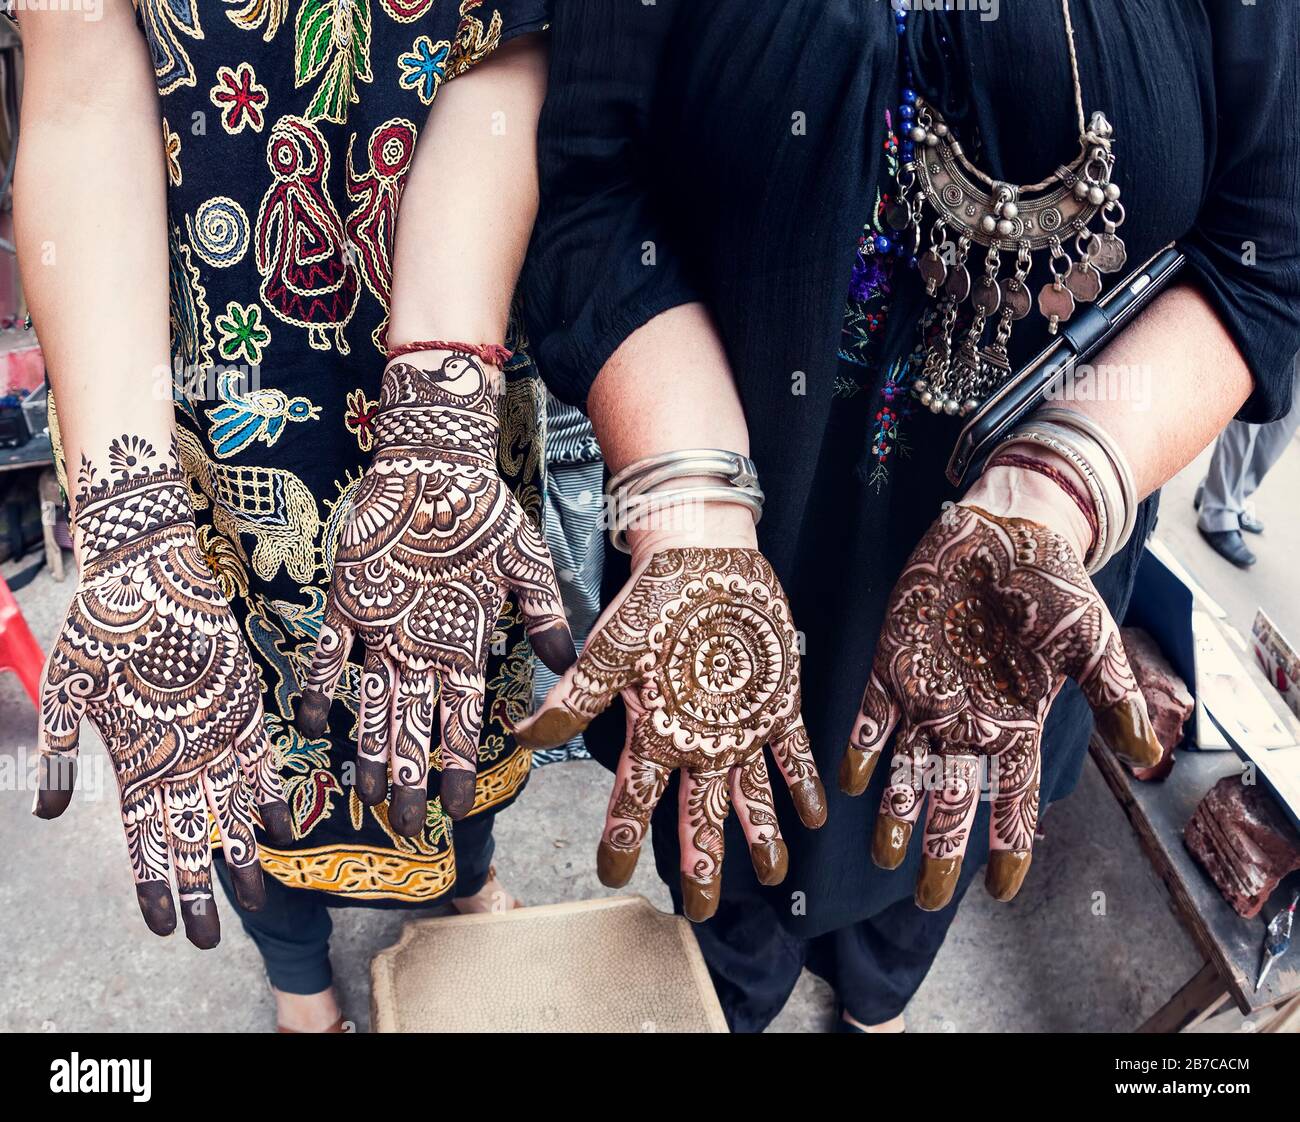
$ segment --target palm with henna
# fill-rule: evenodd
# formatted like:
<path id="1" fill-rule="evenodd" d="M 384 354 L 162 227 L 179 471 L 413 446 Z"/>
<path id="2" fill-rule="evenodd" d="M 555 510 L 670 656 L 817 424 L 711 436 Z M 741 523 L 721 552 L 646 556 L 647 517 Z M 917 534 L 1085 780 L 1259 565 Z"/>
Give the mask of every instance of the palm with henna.
<path id="1" fill-rule="evenodd" d="M 169 879 L 175 873 L 187 937 L 200 948 L 213 947 L 221 930 L 213 899 L 209 823 L 215 820 L 240 905 L 258 911 L 265 899 L 254 826 L 259 819 L 276 845 L 292 842 L 291 821 L 263 723 L 260 680 L 236 622 L 198 547 L 187 485 L 177 470 L 174 452 L 165 458 L 139 437 L 123 436 L 111 443 L 107 475 L 83 458 L 75 504 L 75 530 L 82 569 L 79 585 L 48 661 L 42 692 L 39 788 L 34 811 L 42 819 L 61 816 L 72 797 L 80 724 L 87 717 L 100 731 L 117 775 L 124 824 L 140 907 L 149 928 L 159 935 L 170 935 L 177 923 Z"/>
<path id="2" fill-rule="evenodd" d="M 559 674 L 576 658 L 546 542 L 501 478 L 497 466 L 499 372 L 467 354 L 431 350 L 388 364 L 375 423 L 376 452 L 360 486 L 340 539 L 317 649 L 297 713 L 297 728 L 312 739 L 325 730 L 335 688 L 356 638 L 365 648 L 360 689 L 357 794 L 365 805 L 383 804 L 392 783 L 388 822 L 402 836 L 416 836 L 424 826 L 435 709 L 440 720 L 440 801 L 453 820 L 469 814 L 475 799 L 477 758 L 485 699 L 485 672 L 491 635 L 508 594 L 514 593 L 538 657 Z"/>
<path id="3" fill-rule="evenodd" d="M 1028 871 L 1037 821 L 1042 729 L 1049 708 L 1068 675 L 1081 686 L 1105 740 L 1121 758 L 1137 766 L 1151 766 L 1162 754 L 1114 622 L 1068 539 L 1039 522 L 991 514 L 971 504 L 949 507 L 931 527 L 909 559 L 891 595 L 869 682 L 841 769 L 840 786 L 850 796 L 863 793 L 892 731 L 901 721 L 875 830 L 872 858 L 889 870 L 901 865 L 928 792 L 922 865 L 916 888 L 916 904 L 930 911 L 947 905 L 953 896 L 981 795 L 981 764 L 987 760 L 992 809 L 987 889 L 1001 901 L 1016 896 Z"/>
<path id="4" fill-rule="evenodd" d="M 681 769 L 679 831 L 684 912 L 693 921 L 707 920 L 716 910 L 721 886 L 724 820 L 731 805 L 738 812 L 759 881 L 769 886 L 784 880 L 789 856 L 778 824 L 763 746 L 768 743 L 803 824 L 815 829 L 826 821 L 825 797 L 800 713 L 800 655 L 786 597 L 768 562 L 757 550 L 744 548 L 665 548 L 635 567 L 630 581 L 597 622 L 577 662 L 554 687 L 539 711 L 516 730 L 520 742 L 535 748 L 555 746 L 577 734 L 621 693 L 627 710 L 627 732 L 598 852 L 597 872 L 603 884 L 618 888 L 630 880 L 654 810 L 674 770 Z"/>

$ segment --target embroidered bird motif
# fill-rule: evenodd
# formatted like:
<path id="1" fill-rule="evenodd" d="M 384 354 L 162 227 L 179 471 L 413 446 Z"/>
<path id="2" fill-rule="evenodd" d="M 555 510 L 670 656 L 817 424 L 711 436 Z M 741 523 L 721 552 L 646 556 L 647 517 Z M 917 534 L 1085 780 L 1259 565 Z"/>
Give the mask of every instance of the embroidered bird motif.
<path id="1" fill-rule="evenodd" d="M 208 434 L 217 457 L 225 458 L 236 454 L 258 441 L 270 447 L 278 441 L 289 421 L 300 422 L 320 419 L 320 408 L 304 396 L 289 396 L 281 389 L 265 388 L 241 391 L 239 387 L 245 375 L 237 371 L 220 375 L 218 394 L 223 403 L 207 411 L 210 422 Z"/>

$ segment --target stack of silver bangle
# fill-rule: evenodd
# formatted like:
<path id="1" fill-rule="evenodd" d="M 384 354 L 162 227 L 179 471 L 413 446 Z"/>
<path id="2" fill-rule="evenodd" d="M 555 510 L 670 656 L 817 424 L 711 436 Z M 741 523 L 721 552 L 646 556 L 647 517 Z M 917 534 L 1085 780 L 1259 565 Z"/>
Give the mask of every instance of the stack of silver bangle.
<path id="1" fill-rule="evenodd" d="M 626 540 L 628 527 L 635 528 L 653 512 L 703 501 L 732 503 L 749 508 L 755 523 L 760 521 L 764 498 L 752 460 L 738 453 L 716 449 L 686 449 L 659 454 L 636 461 L 615 474 L 606 485 L 610 540 L 613 547 L 625 553 L 630 552 Z M 714 483 L 699 482 L 677 488 L 666 486 L 680 479 L 718 480 Z"/>
<path id="2" fill-rule="evenodd" d="M 1084 560 L 1088 574 L 1096 573 L 1127 543 L 1135 524 L 1138 502 L 1134 478 L 1126 457 L 1110 435 L 1092 418 L 1078 411 L 1054 406 L 1037 409 L 1026 422 L 1014 429 L 999 448 L 1006 449 L 1016 445 L 1045 447 L 1062 456 L 1074 466 L 1085 482 L 1097 517 L 1098 528 L 1095 541 Z"/>

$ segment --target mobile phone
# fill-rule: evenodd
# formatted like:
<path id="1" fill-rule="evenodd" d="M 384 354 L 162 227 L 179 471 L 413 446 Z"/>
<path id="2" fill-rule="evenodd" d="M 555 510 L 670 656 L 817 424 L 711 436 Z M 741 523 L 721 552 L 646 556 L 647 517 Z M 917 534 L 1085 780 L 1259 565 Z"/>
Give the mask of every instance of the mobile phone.
<path id="1" fill-rule="evenodd" d="M 1125 277 L 1118 285 L 1060 325 L 1057 336 L 1033 359 L 1013 375 L 975 410 L 960 432 L 946 469 L 947 478 L 953 485 L 961 485 L 973 467 L 983 462 L 1017 423 L 1034 408 L 1080 364 L 1088 361 L 1118 334 L 1151 300 L 1167 287 L 1185 263 L 1185 255 L 1173 244 L 1166 246 Z"/>

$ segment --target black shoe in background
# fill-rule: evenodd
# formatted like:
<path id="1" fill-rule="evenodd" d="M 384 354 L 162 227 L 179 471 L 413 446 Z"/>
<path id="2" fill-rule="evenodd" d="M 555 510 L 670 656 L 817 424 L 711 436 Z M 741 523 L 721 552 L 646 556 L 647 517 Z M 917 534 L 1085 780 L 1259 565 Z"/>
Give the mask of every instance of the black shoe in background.
<path id="1" fill-rule="evenodd" d="M 1247 569 L 1254 565 L 1257 559 L 1255 555 L 1246 544 L 1239 530 L 1217 531 L 1208 531 L 1198 526 L 1198 531 L 1210 546 L 1221 556 L 1237 567 Z"/>
<path id="2" fill-rule="evenodd" d="M 1262 521 L 1253 514 L 1249 512 L 1243 512 L 1239 517 L 1240 528 L 1244 531 L 1254 534 L 1262 534 L 1264 531 L 1264 525 Z"/>

